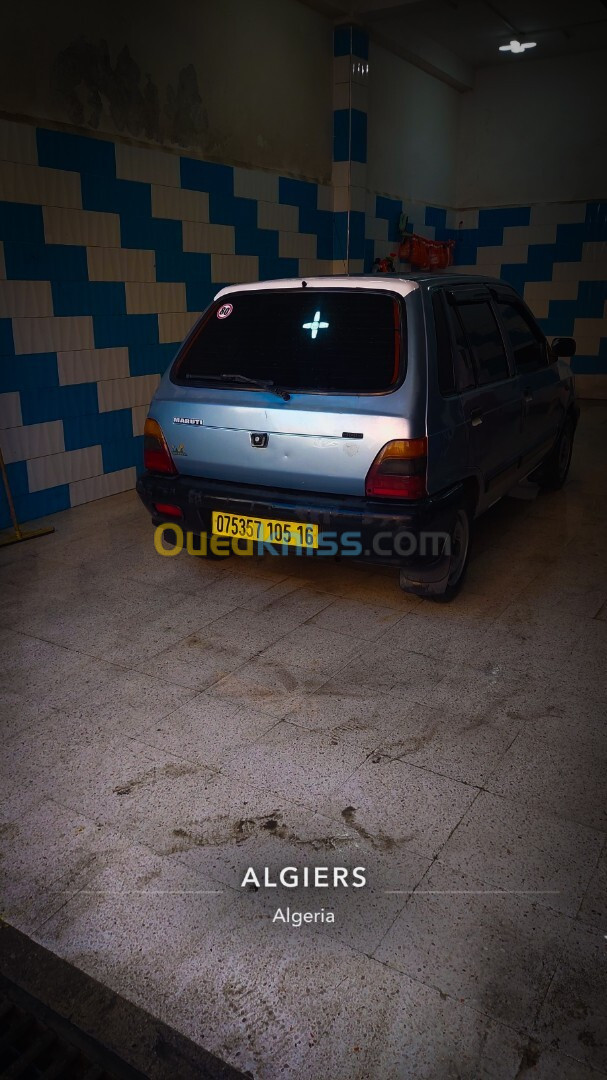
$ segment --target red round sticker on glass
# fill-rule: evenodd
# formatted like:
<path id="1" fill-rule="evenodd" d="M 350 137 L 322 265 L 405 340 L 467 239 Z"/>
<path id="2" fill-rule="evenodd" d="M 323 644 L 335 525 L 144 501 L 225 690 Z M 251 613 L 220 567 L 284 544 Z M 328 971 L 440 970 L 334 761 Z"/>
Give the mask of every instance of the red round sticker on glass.
<path id="1" fill-rule="evenodd" d="M 233 310 L 233 305 L 230 303 L 226 303 L 219 307 L 217 314 L 218 319 L 225 319 L 230 316 Z"/>

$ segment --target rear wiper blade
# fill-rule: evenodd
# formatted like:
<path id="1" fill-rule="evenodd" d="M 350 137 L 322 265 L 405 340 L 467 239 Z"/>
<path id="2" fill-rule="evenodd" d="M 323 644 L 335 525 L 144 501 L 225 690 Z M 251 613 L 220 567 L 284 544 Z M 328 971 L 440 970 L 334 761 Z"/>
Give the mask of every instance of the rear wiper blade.
<path id="1" fill-rule="evenodd" d="M 188 373 L 185 378 L 203 381 L 221 381 L 245 384 L 254 386 L 258 388 L 268 390 L 286 401 L 291 399 L 289 392 L 276 386 L 272 380 L 259 380 L 248 377 L 238 373 L 230 373 L 218 375 L 197 375 L 192 373 Z"/>

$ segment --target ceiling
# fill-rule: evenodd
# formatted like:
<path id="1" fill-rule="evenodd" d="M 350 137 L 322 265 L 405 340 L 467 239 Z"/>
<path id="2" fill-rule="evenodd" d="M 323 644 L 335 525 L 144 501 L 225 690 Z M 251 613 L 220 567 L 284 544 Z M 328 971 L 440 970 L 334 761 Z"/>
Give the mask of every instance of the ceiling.
<path id="1" fill-rule="evenodd" d="M 575 54 L 607 48 L 607 0 L 493 0 L 311 0 L 311 4 L 339 21 L 350 19 L 366 27 L 374 40 L 415 61 L 421 60 L 421 66 L 462 88 L 472 83 L 476 69 L 493 65 L 531 63 L 546 57 L 562 57 L 563 61 Z M 515 56 L 498 50 L 512 39 L 536 41 L 537 47 Z"/>

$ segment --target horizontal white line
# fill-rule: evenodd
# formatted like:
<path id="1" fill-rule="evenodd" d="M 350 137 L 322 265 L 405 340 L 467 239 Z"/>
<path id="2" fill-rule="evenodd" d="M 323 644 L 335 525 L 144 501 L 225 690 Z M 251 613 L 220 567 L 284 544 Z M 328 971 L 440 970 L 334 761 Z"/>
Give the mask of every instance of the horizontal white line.
<path id="1" fill-rule="evenodd" d="M 559 895 L 562 890 L 520 890 L 516 889 L 508 890 L 490 890 L 428 889 L 424 890 L 420 889 L 398 890 L 385 890 L 386 894 L 413 895 L 413 894 L 420 895 Z"/>

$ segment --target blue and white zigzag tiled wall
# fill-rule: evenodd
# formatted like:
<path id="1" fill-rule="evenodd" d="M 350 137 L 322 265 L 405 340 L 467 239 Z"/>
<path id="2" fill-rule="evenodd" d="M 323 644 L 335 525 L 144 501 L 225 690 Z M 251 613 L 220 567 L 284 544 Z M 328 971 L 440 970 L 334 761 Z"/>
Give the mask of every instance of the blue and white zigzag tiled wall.
<path id="1" fill-rule="evenodd" d="M 577 374 L 607 376 L 607 201 L 495 208 L 459 211 L 403 202 L 399 199 L 367 195 L 365 269 L 370 269 L 374 258 L 383 256 L 396 249 L 400 214 L 404 212 L 409 218 L 408 229 L 431 239 L 455 241 L 454 260 L 458 272 L 487 274 L 507 280 L 522 293 L 548 336 L 575 336 L 578 351 L 572 362 L 573 369 Z"/>
<path id="2" fill-rule="evenodd" d="M 19 519 L 27 520 L 133 487 L 142 452 L 142 431 L 147 408 L 160 376 L 195 319 L 223 284 L 263 278 L 334 273 L 334 224 L 331 187 L 263 172 L 216 164 L 110 141 L 0 121 L 0 441 Z M 0 490 L 0 528 L 9 524 L 7 501 Z"/>
<path id="3" fill-rule="evenodd" d="M 366 142 L 363 122 L 336 120 L 332 187 L 258 171 L 216 164 L 117 142 L 0 121 L 0 440 L 19 518 L 24 521 L 132 487 L 141 461 L 143 424 L 152 392 L 183 336 L 217 290 L 227 283 L 262 278 L 344 272 L 347 205 L 351 205 L 351 270 L 369 269 L 374 257 L 394 250 L 400 213 L 404 210 L 414 231 L 439 239 L 456 238 L 456 262 L 464 272 L 478 269 L 512 280 L 524 293 L 548 334 L 574 334 L 578 340 L 577 372 L 607 376 L 606 282 L 607 210 L 605 203 L 573 204 L 457 212 L 364 192 Z M 355 106 L 364 111 L 364 62 L 355 58 L 359 90 L 354 93 Z M 8 507 L 0 491 L 0 528 L 9 524 Z M 347 68 L 336 55 L 340 79 Z"/>

